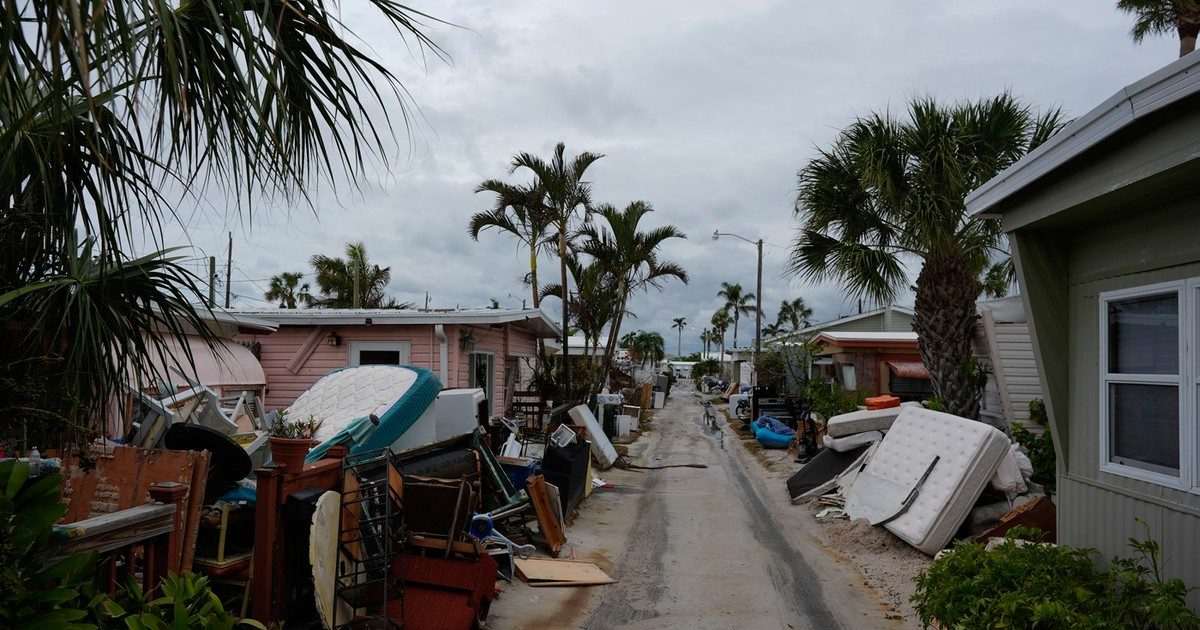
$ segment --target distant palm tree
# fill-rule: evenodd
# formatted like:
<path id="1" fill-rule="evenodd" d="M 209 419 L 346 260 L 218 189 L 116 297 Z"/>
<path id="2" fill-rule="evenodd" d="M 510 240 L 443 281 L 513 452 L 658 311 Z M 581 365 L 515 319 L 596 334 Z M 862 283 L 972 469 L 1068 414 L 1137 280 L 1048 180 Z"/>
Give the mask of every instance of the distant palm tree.
<path id="1" fill-rule="evenodd" d="M 732 315 L 734 334 L 734 348 L 738 348 L 738 328 L 741 315 L 751 315 L 756 312 L 756 308 L 752 303 L 755 299 L 755 293 L 745 292 L 740 284 L 734 284 L 722 281 L 722 288 L 716 294 L 726 300 L 725 308 Z"/>
<path id="2" fill-rule="evenodd" d="M 721 361 L 723 365 L 725 350 L 725 338 L 729 327 L 733 322 L 728 310 L 723 309 L 715 312 L 710 321 L 713 327 L 710 333 L 711 339 L 713 343 L 719 346 Z"/>
<path id="3" fill-rule="evenodd" d="M 543 197 L 542 205 L 548 214 L 549 223 L 556 232 L 560 264 L 560 285 L 568 287 L 568 241 L 577 222 L 585 220 L 592 208 L 590 183 L 584 180 L 586 170 L 604 155 L 587 152 L 580 153 L 569 163 L 565 158 L 565 144 L 561 142 L 556 145 L 552 158 L 548 162 L 529 153 L 523 152 L 515 156 L 511 164 L 510 174 L 522 169 L 528 169 L 536 179 L 536 184 Z M 570 377 L 569 344 L 565 336 L 562 345 L 563 357 L 564 380 L 570 390 Z M 562 324 L 565 330 L 569 325 L 569 300 L 562 300 Z"/>
<path id="4" fill-rule="evenodd" d="M 886 305 L 894 302 L 900 291 L 912 285 L 905 261 L 921 261 L 916 280 L 914 330 L 919 334 L 919 349 L 936 393 L 945 403 L 947 412 L 976 419 L 980 406 L 978 382 L 970 370 L 977 299 L 985 287 L 979 278 L 991 275 L 990 270 L 1008 266 L 1007 248 L 998 220 L 968 216 L 964 203 L 965 196 L 1053 135 L 1064 123 L 1058 109 L 1038 115 L 1006 93 L 993 98 L 944 106 L 926 97 L 911 101 L 906 119 L 877 114 L 857 120 L 841 134 L 834 146 L 823 151 L 799 172 L 795 214 L 804 223 L 789 263 L 791 271 L 808 280 L 839 279 L 847 289 Z"/>
<path id="5" fill-rule="evenodd" d="M 812 309 L 808 307 L 801 296 L 789 301 L 785 300 L 781 304 L 777 319 L 776 324 L 781 327 L 787 326 L 789 332 L 795 332 L 811 325 L 811 320 L 813 313 Z"/>
<path id="6" fill-rule="evenodd" d="M 390 267 L 380 267 L 369 262 L 364 243 L 356 242 L 346 244 L 345 259 L 319 255 L 312 256 L 310 262 L 316 273 L 315 281 L 322 294 L 311 299 L 312 306 L 323 308 L 371 308 L 406 309 L 415 307 L 411 302 L 401 302 L 385 294 L 384 290 L 390 281 Z"/>
<path id="7" fill-rule="evenodd" d="M 681 347 L 681 343 L 682 333 L 687 324 L 685 318 L 681 317 L 674 318 L 672 328 L 677 329 L 677 356 L 682 356 Z"/>
<path id="8" fill-rule="evenodd" d="M 762 330 L 763 337 L 776 337 L 787 331 L 784 326 L 777 322 L 771 324 L 765 325 Z"/>
<path id="9" fill-rule="evenodd" d="M 538 254 L 552 249 L 554 238 L 549 232 L 553 219 L 545 204 L 545 193 L 536 182 L 525 185 L 513 185 L 495 179 L 483 181 L 474 192 L 493 192 L 496 196 L 495 204 L 491 210 L 474 214 L 469 221 L 468 231 L 472 239 L 477 241 L 481 232 L 490 228 L 509 234 L 519 241 L 523 247 L 529 251 L 530 279 L 533 307 L 539 309 L 542 293 L 539 288 L 538 265 Z"/>
<path id="10" fill-rule="evenodd" d="M 651 331 L 637 331 L 634 335 L 631 345 L 635 355 L 644 368 L 647 364 L 652 366 L 665 359 L 665 342 L 661 334 Z"/>
<path id="11" fill-rule="evenodd" d="M 1195 0 L 1120 0 L 1116 3 L 1118 9 L 1135 17 L 1135 22 L 1129 33 L 1134 42 L 1140 43 L 1148 35 L 1158 35 L 1172 33 L 1177 33 L 1180 42 L 1179 55 L 1181 57 L 1195 50 L 1198 35 L 1200 35 L 1200 3 Z"/>
<path id="12" fill-rule="evenodd" d="M 312 302 L 313 297 L 310 292 L 309 283 L 299 284 L 304 274 L 300 272 L 284 272 L 271 278 L 268 290 L 263 294 L 266 300 L 272 302 L 279 301 L 279 308 L 292 309 L 297 308 L 297 304 L 308 305 Z"/>

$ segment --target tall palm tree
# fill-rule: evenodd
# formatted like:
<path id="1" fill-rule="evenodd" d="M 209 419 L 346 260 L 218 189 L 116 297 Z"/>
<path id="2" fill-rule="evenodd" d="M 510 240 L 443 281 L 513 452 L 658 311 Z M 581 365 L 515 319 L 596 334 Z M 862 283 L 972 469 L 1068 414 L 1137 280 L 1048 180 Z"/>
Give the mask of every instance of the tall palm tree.
<path id="1" fill-rule="evenodd" d="M 795 213 L 804 223 L 789 262 L 790 271 L 810 280 L 837 279 L 849 290 L 882 303 L 893 303 L 901 289 L 910 285 L 905 260 L 921 260 L 915 284 L 916 295 L 914 327 L 919 336 L 919 348 L 936 392 L 951 413 L 974 419 L 979 410 L 978 388 L 969 372 L 976 300 L 983 288 L 979 279 L 991 267 L 1004 266 L 1007 255 L 998 220 L 967 216 L 964 207 L 964 196 L 1053 135 L 1064 124 L 1058 109 L 1038 115 L 1006 93 L 994 98 L 943 106 L 926 97 L 913 100 L 904 119 L 878 114 L 856 120 L 835 142 L 801 170 Z"/>
<path id="2" fill-rule="evenodd" d="M 764 337 L 770 337 L 768 338 L 776 337 L 788 331 L 781 323 L 777 322 L 766 325 L 763 328 L 762 333 Z"/>
<path id="3" fill-rule="evenodd" d="M 265 300 L 273 302 L 278 300 L 280 308 L 291 309 L 297 308 L 297 304 L 310 305 L 313 299 L 308 283 L 299 284 L 304 274 L 300 272 L 284 272 L 271 278 L 268 289 L 264 294 Z"/>
<path id="4" fill-rule="evenodd" d="M 812 309 L 808 307 L 802 297 L 798 297 L 791 300 L 782 301 L 777 318 L 776 324 L 781 327 L 787 326 L 790 332 L 795 332 L 811 325 L 811 319 L 813 315 Z"/>
<path id="5" fill-rule="evenodd" d="M 530 279 L 533 307 L 539 309 L 542 293 L 539 288 L 538 267 L 538 255 L 551 249 L 555 240 L 549 231 L 554 220 L 545 205 L 545 193 L 536 182 L 524 185 L 513 185 L 495 179 L 484 181 L 476 187 L 475 192 L 492 192 L 497 197 L 491 210 L 474 214 L 469 221 L 468 231 L 472 239 L 477 241 L 481 232 L 491 228 L 510 235 L 520 242 L 529 251 Z"/>
<path id="6" fill-rule="evenodd" d="M 620 299 L 617 286 L 604 266 L 594 260 L 584 263 L 577 254 L 568 257 L 568 267 L 571 277 L 575 282 L 576 290 L 569 293 L 567 298 L 570 303 L 571 323 L 584 335 L 585 343 L 584 351 L 590 365 L 595 354 L 591 351 L 598 348 L 605 325 L 609 324 L 611 316 L 620 305 Z M 564 299 L 562 284 L 555 283 L 544 286 L 542 297 L 551 296 Z"/>
<path id="7" fill-rule="evenodd" d="M 673 319 L 672 329 L 673 328 L 677 329 L 677 356 L 682 356 L 681 345 L 682 333 L 687 324 L 685 317 L 678 317 Z"/>
<path id="8" fill-rule="evenodd" d="M 381 267 L 370 262 L 363 242 L 351 242 L 345 246 L 346 258 L 340 258 L 318 255 L 311 256 L 310 262 L 316 273 L 315 280 L 321 295 L 311 298 L 311 305 L 320 308 L 376 308 L 403 309 L 415 307 L 411 302 L 400 302 L 386 295 L 384 290 L 390 281 L 390 267 Z"/>
<path id="9" fill-rule="evenodd" d="M 616 280 L 621 301 L 619 307 L 612 315 L 604 367 L 598 378 L 607 379 L 630 296 L 635 293 L 661 288 L 668 280 L 679 280 L 686 284 L 690 280 L 686 270 L 678 264 L 660 259 L 659 251 L 663 244 L 672 239 L 685 239 L 686 235 L 673 225 L 667 225 L 642 231 L 641 221 L 654 210 L 648 202 L 636 201 L 619 210 L 607 204 L 597 209 L 594 214 L 601 220 L 584 227 L 582 250 L 594 257 L 607 268 Z"/>
<path id="10" fill-rule="evenodd" d="M 565 158 L 565 144 L 561 142 L 556 145 L 552 158 L 548 162 L 532 154 L 523 152 L 514 157 L 510 169 L 510 174 L 522 169 L 527 169 L 532 173 L 543 196 L 543 206 L 548 213 L 548 217 L 558 243 L 558 254 L 560 261 L 560 285 L 568 287 L 568 241 L 577 222 L 585 222 L 591 207 L 591 196 L 590 183 L 584 180 L 587 169 L 604 155 L 584 151 L 569 161 Z M 562 350 L 565 386 L 570 390 L 569 342 L 564 334 Z M 567 300 L 562 300 L 562 323 L 564 330 L 569 326 L 569 305 Z"/>
<path id="11" fill-rule="evenodd" d="M 1132 39 L 1139 44 L 1148 35 L 1177 34 L 1180 42 L 1179 55 L 1181 57 L 1195 50 L 1198 35 L 1200 35 L 1200 3 L 1196 0 L 1118 0 L 1117 5 L 1118 9 L 1135 17 L 1135 21 L 1130 33 Z"/>
<path id="12" fill-rule="evenodd" d="M 756 311 L 756 307 L 752 303 L 756 297 L 754 293 L 744 292 L 741 284 L 722 282 L 722 288 L 718 291 L 717 295 L 726 301 L 725 309 L 730 312 L 733 320 L 734 340 L 734 348 L 738 347 L 737 341 L 739 320 L 741 315 L 753 315 Z"/>
<path id="13" fill-rule="evenodd" d="M 135 384 L 151 382 L 145 367 L 168 350 L 167 340 L 195 330 L 213 344 L 206 306 L 197 306 L 198 281 L 175 251 L 162 250 L 145 257 L 137 255 L 143 233 L 162 234 L 165 222 L 183 226 L 175 209 L 214 185 L 244 208 L 254 199 L 310 200 L 317 181 L 361 177 L 366 155 L 387 156 L 391 129 L 388 110 L 407 121 L 408 93 L 385 65 L 341 20 L 340 4 L 329 0 L 251 3 L 76 0 L 6 4 L 5 34 L 0 43 L 0 245 L 0 324 L 9 334 L 0 352 L 0 380 L 48 392 L 35 403 L 0 410 L 0 434 L 12 435 L 8 422 L 23 422 L 33 404 L 86 431 L 99 433 L 133 369 Z M 382 25 L 440 56 L 441 52 L 421 30 L 425 16 L 391 0 L 370 0 L 362 5 Z M 71 315 L 44 310 L 51 305 L 72 309 Z"/>
<path id="14" fill-rule="evenodd" d="M 665 341 L 660 333 L 645 330 L 635 332 L 631 345 L 640 363 L 644 368 L 647 364 L 652 366 L 665 359 Z"/>

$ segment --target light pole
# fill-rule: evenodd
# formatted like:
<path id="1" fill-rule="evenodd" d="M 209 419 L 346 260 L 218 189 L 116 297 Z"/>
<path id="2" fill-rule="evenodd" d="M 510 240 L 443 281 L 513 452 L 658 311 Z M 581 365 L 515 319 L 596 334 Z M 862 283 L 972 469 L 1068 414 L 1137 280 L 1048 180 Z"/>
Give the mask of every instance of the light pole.
<path id="1" fill-rule="evenodd" d="M 720 236 L 730 236 L 755 245 L 757 249 L 757 270 L 756 293 L 756 333 L 753 357 L 756 361 L 761 351 L 762 311 L 762 267 L 763 239 L 752 240 L 733 233 L 724 233 L 714 229 L 711 240 L 718 241 Z M 757 369 L 754 373 L 755 382 L 757 380 Z"/>

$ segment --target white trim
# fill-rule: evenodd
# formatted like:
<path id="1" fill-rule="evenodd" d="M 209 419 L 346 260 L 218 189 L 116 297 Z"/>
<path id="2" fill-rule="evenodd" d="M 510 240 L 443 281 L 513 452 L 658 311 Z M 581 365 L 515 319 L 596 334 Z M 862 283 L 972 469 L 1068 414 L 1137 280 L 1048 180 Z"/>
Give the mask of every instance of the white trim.
<path id="1" fill-rule="evenodd" d="M 496 398 L 495 392 L 497 381 L 497 368 L 498 370 L 497 352 L 493 350 L 469 350 L 467 354 L 468 371 L 467 388 L 479 388 L 484 392 L 485 398 L 488 402 L 488 414 L 495 414 Z M 491 368 L 488 373 L 488 382 L 483 385 L 473 384 L 474 374 L 472 368 L 472 355 L 485 355 L 490 357 Z"/>
<path id="2" fill-rule="evenodd" d="M 364 351 L 397 351 L 399 355 L 399 365 L 411 365 L 411 341 L 350 341 L 348 345 L 348 365 L 352 367 L 360 366 L 359 352 Z"/>
<path id="3" fill-rule="evenodd" d="M 546 338 L 561 336 L 561 331 L 550 317 L 541 309 L 486 309 L 439 311 L 387 309 L 331 309 L 308 308 L 304 309 L 247 309 L 226 311 L 232 318 L 248 321 L 252 318 L 277 326 L 294 325 L 378 325 L 392 324 L 413 325 L 495 325 L 524 322 L 529 324 L 536 335 Z"/>
<path id="4" fill-rule="evenodd" d="M 1188 336 L 1194 309 L 1185 289 L 1196 281 L 1180 280 L 1103 292 L 1098 295 L 1099 340 L 1098 348 L 1099 388 L 1098 399 L 1099 443 L 1099 470 L 1103 472 L 1181 490 L 1191 490 L 1194 485 L 1194 468 L 1190 460 L 1194 458 L 1195 444 L 1188 437 L 1194 434 L 1196 419 L 1194 411 L 1195 405 L 1188 401 L 1191 388 L 1186 385 L 1195 381 L 1197 375 L 1190 357 Z M 1112 461 L 1110 457 L 1110 429 L 1109 388 L 1115 384 L 1142 384 L 1172 386 L 1176 388 L 1178 398 L 1179 468 L 1177 476 Z M 1117 374 L 1109 371 L 1109 327 L 1108 316 L 1109 304 L 1114 301 L 1174 293 L 1177 298 L 1178 320 L 1178 363 L 1176 374 Z"/>

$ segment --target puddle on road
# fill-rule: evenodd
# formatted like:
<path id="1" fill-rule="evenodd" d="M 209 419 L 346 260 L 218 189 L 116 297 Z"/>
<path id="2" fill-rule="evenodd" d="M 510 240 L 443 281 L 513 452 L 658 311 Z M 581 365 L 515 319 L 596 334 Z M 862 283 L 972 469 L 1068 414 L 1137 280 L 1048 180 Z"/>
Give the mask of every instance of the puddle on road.
<path id="1" fill-rule="evenodd" d="M 725 448 L 723 424 L 719 417 L 718 412 L 714 406 L 704 406 L 699 417 L 693 417 L 692 422 L 700 427 L 704 436 L 717 443 L 723 451 Z"/>

